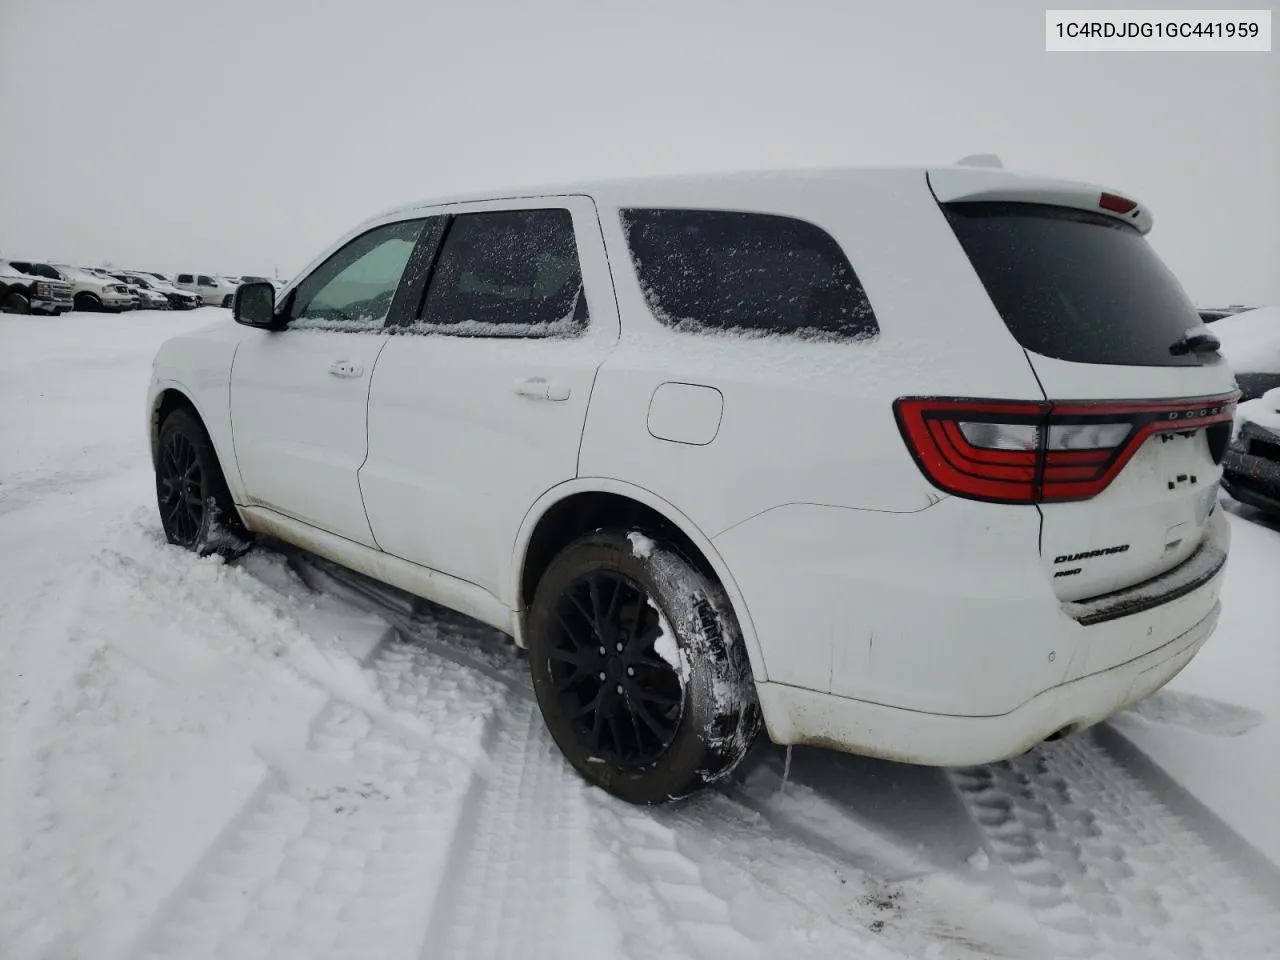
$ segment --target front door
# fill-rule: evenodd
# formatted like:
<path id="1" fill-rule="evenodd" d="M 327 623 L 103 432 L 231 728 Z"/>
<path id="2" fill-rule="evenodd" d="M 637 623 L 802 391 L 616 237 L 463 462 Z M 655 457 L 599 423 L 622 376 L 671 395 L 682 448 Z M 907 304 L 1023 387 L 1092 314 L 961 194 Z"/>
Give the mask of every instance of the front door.
<path id="1" fill-rule="evenodd" d="M 290 320 L 282 331 L 250 330 L 238 348 L 233 363 L 230 391 L 233 437 L 238 465 L 250 502 L 367 546 L 376 546 L 362 503 L 358 474 L 367 452 L 366 417 L 370 379 L 378 355 L 388 338 L 383 326 L 424 221 L 417 219 L 384 224 L 351 239 L 302 280 L 281 305 Z"/>

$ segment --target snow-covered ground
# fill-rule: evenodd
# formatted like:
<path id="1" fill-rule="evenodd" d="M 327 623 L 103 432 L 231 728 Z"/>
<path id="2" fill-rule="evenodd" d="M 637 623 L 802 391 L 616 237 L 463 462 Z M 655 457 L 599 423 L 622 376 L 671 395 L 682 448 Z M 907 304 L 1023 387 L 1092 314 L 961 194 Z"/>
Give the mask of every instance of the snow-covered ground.
<path id="1" fill-rule="evenodd" d="M 195 558 L 165 544 L 155 515 L 142 407 L 151 353 L 168 334 L 223 317 L 225 310 L 190 313 L 0 319 L 0 702 L 0 956 L 7 960 L 123 960 L 135 958 L 369 958 L 987 957 L 1246 958 L 1280 955 L 1280 589 L 1280 532 L 1233 505 L 1234 546 L 1222 624 L 1213 641 L 1173 685 L 1110 726 L 993 766 L 948 772 L 797 749 L 788 786 L 781 788 L 782 752 L 762 743 L 735 785 L 667 809 L 632 809 L 584 786 L 559 758 L 537 715 L 520 655 L 494 632 L 457 616 L 422 607 L 309 558 L 259 548 L 235 565 Z"/>

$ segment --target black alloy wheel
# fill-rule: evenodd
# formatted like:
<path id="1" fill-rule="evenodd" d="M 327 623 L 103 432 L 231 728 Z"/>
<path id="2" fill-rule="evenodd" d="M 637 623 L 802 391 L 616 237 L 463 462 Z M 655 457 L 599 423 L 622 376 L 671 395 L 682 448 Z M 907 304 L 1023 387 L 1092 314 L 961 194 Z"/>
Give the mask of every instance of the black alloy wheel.
<path id="1" fill-rule="evenodd" d="M 194 444 L 184 432 L 174 431 L 167 435 L 161 449 L 156 472 L 157 494 L 164 527 L 175 542 L 194 549 L 205 526 L 206 503 L 204 471 Z"/>
<path id="2" fill-rule="evenodd" d="M 522 624 L 535 696 L 548 729 L 566 759 L 585 780 L 630 803 L 649 804 L 680 798 L 729 777 L 750 748 L 761 719 L 745 643 L 730 603 L 721 585 L 678 544 L 644 530 L 597 528 L 564 546 L 542 572 Z"/>
<path id="3" fill-rule="evenodd" d="M 647 592 L 631 578 L 612 570 L 594 570 L 575 579 L 557 602 L 550 641 L 550 671 L 563 714 L 583 744 L 595 755 L 619 769 L 638 769 L 653 764 L 669 750 L 680 724 L 684 700 L 680 676 L 654 647 L 662 634 L 662 621 Z M 674 652 L 674 638 L 668 638 Z"/>
<path id="4" fill-rule="evenodd" d="M 155 460 L 157 504 L 166 538 L 171 542 L 202 555 L 217 553 L 229 560 L 241 555 L 249 548 L 252 538 L 244 526 L 228 488 L 212 444 L 199 418 L 190 409 L 180 408 L 169 412 L 161 426 Z"/>

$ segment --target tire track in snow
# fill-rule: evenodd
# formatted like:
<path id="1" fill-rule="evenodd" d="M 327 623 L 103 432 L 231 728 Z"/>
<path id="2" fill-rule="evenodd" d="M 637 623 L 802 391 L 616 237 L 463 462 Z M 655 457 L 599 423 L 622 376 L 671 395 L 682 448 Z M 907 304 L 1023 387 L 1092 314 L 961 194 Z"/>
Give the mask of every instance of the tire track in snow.
<path id="1" fill-rule="evenodd" d="M 951 772 L 954 785 L 985 834 L 991 853 L 1006 866 L 1022 896 L 1045 931 L 1055 956 L 1112 958 L 1122 960 L 1181 958 L 1207 960 L 1280 956 L 1280 916 L 1251 883 L 1122 766 L 1111 759 L 1086 736 L 1047 745 L 1007 762 Z"/>
<path id="2" fill-rule="evenodd" d="M 533 704 L 514 696 L 499 715 L 493 756 L 495 777 L 477 785 L 457 834 L 446 873 L 450 876 L 432 912 L 434 920 L 421 956 L 470 960 L 504 960 L 509 957 L 546 958 L 617 956 L 617 938 L 610 919 L 594 911 L 595 891 L 590 873 L 590 830 L 585 795 L 588 788 L 561 759 Z"/>
<path id="3" fill-rule="evenodd" d="M 733 926 L 727 902 L 710 892 L 698 862 L 682 853 L 677 831 L 656 822 L 652 814 L 631 808 L 587 786 L 563 759 L 540 717 L 525 666 L 499 632 L 452 611 L 426 604 L 307 555 L 293 555 L 294 565 L 313 586 L 334 585 L 358 604 L 386 615 L 404 635 L 438 656 L 504 683 L 510 697 L 491 757 L 495 776 L 489 783 L 476 782 L 452 850 L 450 872 L 462 879 L 443 887 L 422 958 L 566 958 L 622 955 L 619 937 L 633 950 L 654 949 L 653 956 L 746 957 L 758 955 L 759 944 Z M 623 931 L 591 907 L 600 893 L 619 902 L 619 917 L 629 929 Z M 591 851 L 603 839 L 610 852 Z"/>
<path id="4" fill-rule="evenodd" d="M 468 749 L 479 752 L 493 723 L 492 700 L 470 675 L 397 640 L 378 650 L 372 668 L 391 706 L 414 704 L 420 717 L 439 735 L 446 749 L 431 749 L 349 703 L 332 699 L 316 719 L 307 753 L 267 758 L 270 770 L 262 786 L 170 898 L 126 956 L 130 958 L 214 958 L 365 957 L 374 942 L 381 958 L 417 958 L 428 928 L 432 893 L 447 882 L 448 850 L 475 774 L 457 755 Z"/>
<path id="5" fill-rule="evenodd" d="M 1274 911 L 1216 849 L 1172 814 L 1150 789 L 1086 737 L 1049 745 L 1015 761 L 950 772 L 951 779 L 997 861 L 1003 863 L 1048 943 L 1052 957 L 1191 958 L 1273 957 L 1280 941 Z M 588 794 L 591 838 L 596 848 L 594 874 L 607 899 L 618 901 L 617 915 L 629 953 L 638 956 L 752 956 L 769 937 L 719 892 L 715 874 L 725 866 L 689 839 L 710 829 L 695 818 L 629 809 L 593 792 Z M 534 702 L 523 663 L 496 631 L 454 613 L 410 598 L 320 561 L 295 555 L 295 565 L 312 571 L 363 607 L 380 612 L 432 654 L 504 684 L 515 702 Z M 954 944 L 939 955 L 999 953 L 1018 955 L 1032 946 L 1017 924 L 979 922 L 986 937 L 965 932 L 971 926 L 935 897 L 913 904 L 932 916 L 935 935 Z M 781 834 L 817 860 L 839 862 L 874 881 L 883 851 L 845 850 L 807 834 L 802 824 L 790 831 L 785 818 L 772 818 Z M 434 931 L 424 956 L 479 926 L 470 920 Z M 919 879 L 915 868 L 891 857 L 879 866 L 910 884 Z M 544 764 L 572 777 L 539 722 L 535 724 L 549 751 Z M 493 767 L 500 772 L 510 766 L 513 746 L 500 747 Z M 482 833 L 480 808 L 502 804 L 478 795 L 473 832 Z M 940 941 L 917 937 L 910 933 L 911 947 L 935 951 Z M 752 812 L 740 807 L 740 817 L 725 819 L 726 830 L 737 831 Z M 481 882 L 471 902 L 496 902 Z M 501 899 L 522 895 L 503 877 Z M 748 900 L 769 887 L 745 882 Z M 506 797 L 512 788 L 501 785 L 494 796 Z M 505 943 L 503 931 L 485 942 Z M 476 842 L 469 833 L 459 851 Z"/>
<path id="6" fill-rule="evenodd" d="M 616 904 L 629 956 L 663 958 L 674 955 L 722 960 L 746 960 L 761 956 L 765 931 L 748 929 L 734 910 L 732 900 L 717 893 L 710 871 L 715 867 L 689 849 L 682 834 L 688 829 L 706 829 L 706 824 L 691 824 L 677 814 L 670 825 L 656 812 L 632 808 L 602 793 L 592 799 L 592 825 L 598 838 L 604 839 L 610 855 L 602 860 L 598 876 L 607 898 Z"/>

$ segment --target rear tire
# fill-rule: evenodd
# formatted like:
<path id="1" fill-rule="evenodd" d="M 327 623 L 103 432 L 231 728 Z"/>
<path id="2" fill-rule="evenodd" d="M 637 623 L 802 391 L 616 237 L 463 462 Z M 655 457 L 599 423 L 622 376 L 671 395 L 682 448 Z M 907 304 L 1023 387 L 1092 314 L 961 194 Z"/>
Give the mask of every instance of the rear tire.
<path id="1" fill-rule="evenodd" d="M 7 293 L 0 301 L 0 312 L 16 314 L 27 314 L 31 313 L 30 302 L 26 295 L 19 291 L 15 290 Z"/>
<path id="2" fill-rule="evenodd" d="M 167 416 L 161 427 L 156 464 L 156 482 L 157 502 L 165 535 L 169 542 L 202 555 L 217 553 L 231 560 L 244 553 L 251 544 L 251 535 L 245 530 L 230 494 L 211 442 L 203 426 L 193 413 L 185 409 L 176 409 Z"/>
<path id="3" fill-rule="evenodd" d="M 639 550 L 622 531 L 596 531 L 565 548 L 550 564 L 539 583 L 525 624 L 534 689 L 546 724 L 565 757 L 586 780 L 631 803 L 652 804 L 679 798 L 727 778 L 747 752 L 760 728 L 760 713 L 740 629 L 724 591 L 669 544 L 637 539 Z"/>

